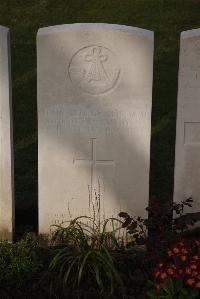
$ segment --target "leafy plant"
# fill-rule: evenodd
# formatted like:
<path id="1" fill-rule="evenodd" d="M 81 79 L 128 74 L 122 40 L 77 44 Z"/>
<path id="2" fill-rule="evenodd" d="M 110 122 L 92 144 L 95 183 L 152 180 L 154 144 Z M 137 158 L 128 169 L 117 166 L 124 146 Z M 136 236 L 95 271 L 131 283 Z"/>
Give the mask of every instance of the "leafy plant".
<path id="1" fill-rule="evenodd" d="M 0 245 L 0 286 L 1 284 L 0 297 L 3 298 L 21 298 L 21 290 L 25 288 L 25 290 L 31 292 L 32 286 L 37 282 L 39 273 L 41 273 L 42 269 L 42 264 L 41 260 L 37 254 L 38 242 L 37 238 L 30 234 L 27 234 L 23 239 L 19 241 L 14 244 L 3 242 Z"/>
<path id="2" fill-rule="evenodd" d="M 129 242 L 128 246 L 135 245 L 135 244 L 140 245 L 142 245 L 146 243 L 147 237 L 147 220 L 144 219 L 140 217 L 134 217 L 125 212 L 120 212 L 119 215 L 121 217 L 125 220 L 124 221 L 122 225 L 122 228 L 126 228 L 127 231 L 130 236 L 131 234 L 133 238 L 131 242 Z"/>
<path id="3" fill-rule="evenodd" d="M 124 219 L 122 227 L 126 228 L 127 232 L 133 237 L 133 241 L 128 245 L 140 244 L 148 244 L 149 248 L 152 246 L 154 250 L 157 247 L 160 251 L 161 247 L 165 248 L 169 242 L 174 242 L 178 238 L 179 238 L 200 219 L 200 213 L 190 213 L 184 214 L 184 207 L 192 207 L 193 202 L 192 198 L 188 198 L 185 200 L 178 203 L 173 202 L 171 197 L 167 195 L 164 201 L 160 202 L 162 201 L 154 196 L 150 201 L 151 205 L 145 209 L 149 212 L 148 218 L 144 219 L 140 217 L 134 217 L 125 212 L 120 212 L 118 215 Z M 148 238 L 147 230 L 151 234 L 150 238 Z M 172 217 L 173 213 L 176 217 Z"/>
<path id="4" fill-rule="evenodd" d="M 0 244 L 0 280 L 1 284 L 7 281 L 13 282 L 13 284 L 21 285 L 25 283 L 35 273 L 41 268 L 41 264 L 35 252 L 38 245 L 37 239 L 28 234 L 25 238 L 14 244 L 7 243 L 5 242 Z"/>

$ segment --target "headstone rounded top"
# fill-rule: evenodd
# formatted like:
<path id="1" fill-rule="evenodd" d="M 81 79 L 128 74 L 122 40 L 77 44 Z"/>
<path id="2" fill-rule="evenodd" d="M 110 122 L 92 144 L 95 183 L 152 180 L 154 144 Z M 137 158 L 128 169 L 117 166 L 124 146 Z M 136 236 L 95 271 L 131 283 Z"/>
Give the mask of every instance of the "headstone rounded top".
<path id="1" fill-rule="evenodd" d="M 195 37 L 200 36 L 200 28 L 196 28 L 198 29 L 194 29 L 181 32 L 181 38 L 191 38 Z"/>
<path id="2" fill-rule="evenodd" d="M 107 30 L 120 31 L 124 32 L 133 33 L 140 36 L 143 36 L 148 38 L 153 39 L 154 35 L 154 32 L 150 30 L 124 25 L 115 24 L 101 23 L 75 23 L 73 24 L 67 24 L 52 26 L 40 28 L 38 31 L 38 35 L 43 34 L 54 33 L 69 30 Z"/>
<path id="3" fill-rule="evenodd" d="M 9 30 L 9 28 L 4 26 L 0 25 L 0 32 L 8 32 Z"/>

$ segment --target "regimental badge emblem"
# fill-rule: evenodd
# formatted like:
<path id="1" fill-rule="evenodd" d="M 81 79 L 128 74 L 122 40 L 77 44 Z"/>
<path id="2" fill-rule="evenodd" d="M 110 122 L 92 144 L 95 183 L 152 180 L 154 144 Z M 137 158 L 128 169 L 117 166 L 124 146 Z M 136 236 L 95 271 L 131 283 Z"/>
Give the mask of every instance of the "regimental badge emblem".
<path id="1" fill-rule="evenodd" d="M 92 94 L 97 95 L 108 91 L 113 89 L 119 81 L 120 73 L 120 67 L 119 67 L 116 55 L 110 50 L 104 47 L 95 45 L 83 48 L 74 54 L 70 62 L 69 67 L 69 75 L 72 82 L 75 86 L 80 88 L 83 91 Z"/>

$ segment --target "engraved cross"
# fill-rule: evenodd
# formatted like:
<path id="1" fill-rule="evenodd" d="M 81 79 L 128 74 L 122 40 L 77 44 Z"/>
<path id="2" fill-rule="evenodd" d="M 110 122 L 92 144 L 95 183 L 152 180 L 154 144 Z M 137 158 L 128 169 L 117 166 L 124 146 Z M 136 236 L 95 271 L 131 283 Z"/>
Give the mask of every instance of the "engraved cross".
<path id="1" fill-rule="evenodd" d="M 90 159 L 82 158 L 74 159 L 73 162 L 76 163 L 86 164 L 84 163 L 92 165 L 91 166 L 91 178 L 90 185 L 91 183 L 90 190 L 90 197 L 93 202 L 93 192 L 95 185 L 95 180 L 97 176 L 96 166 L 99 165 L 106 165 L 104 166 L 114 165 L 114 160 L 97 160 L 96 153 L 96 138 L 91 138 L 91 157 Z"/>

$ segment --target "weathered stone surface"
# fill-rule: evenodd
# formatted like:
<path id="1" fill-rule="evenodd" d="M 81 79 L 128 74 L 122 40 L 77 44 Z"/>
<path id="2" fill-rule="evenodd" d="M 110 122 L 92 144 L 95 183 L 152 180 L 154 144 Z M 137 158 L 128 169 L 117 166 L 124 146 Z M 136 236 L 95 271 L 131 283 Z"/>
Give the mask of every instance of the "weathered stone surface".
<path id="1" fill-rule="evenodd" d="M 38 96 L 39 164 L 39 232 L 47 235 L 50 231 L 50 225 L 61 222 L 80 215 L 89 214 L 89 205 L 95 202 L 95 189 L 98 194 L 100 185 L 101 209 L 101 216 L 116 216 L 121 211 L 127 211 L 132 214 L 144 216 L 145 208 L 148 204 L 150 139 L 152 91 L 153 57 L 153 32 L 142 29 L 119 25 L 99 24 L 70 24 L 39 29 L 37 38 Z"/>
<path id="2" fill-rule="evenodd" d="M 193 197 L 194 203 L 193 208 L 185 211 L 191 211 L 195 212 L 200 211 L 200 29 L 186 31 L 181 33 L 180 55 L 179 80 L 177 114 L 176 145 L 175 169 L 174 192 L 174 201 L 180 201 L 189 197 Z"/>
<path id="3" fill-rule="evenodd" d="M 9 29 L 0 25 L 0 137 L 1 135 L 0 144 L 0 210 L 0 240 L 12 240 L 14 219 L 13 178 L 13 155 L 12 132 L 12 120 L 11 87 L 10 64 L 10 52 Z"/>

